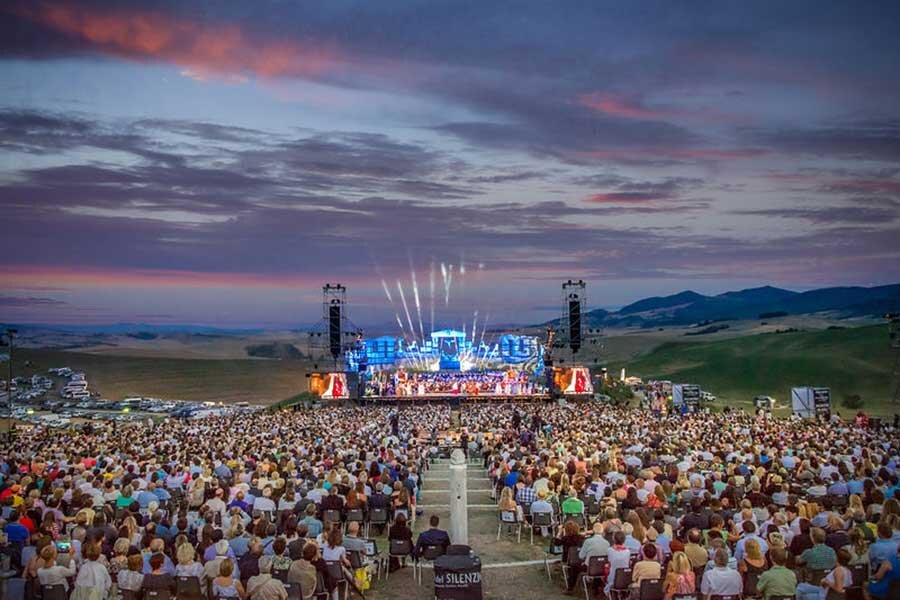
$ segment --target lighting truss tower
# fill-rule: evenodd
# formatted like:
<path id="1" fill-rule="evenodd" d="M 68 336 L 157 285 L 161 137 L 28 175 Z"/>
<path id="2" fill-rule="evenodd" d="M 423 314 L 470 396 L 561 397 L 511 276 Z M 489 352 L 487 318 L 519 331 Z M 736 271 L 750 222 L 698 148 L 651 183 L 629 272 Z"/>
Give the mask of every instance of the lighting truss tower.
<path id="1" fill-rule="evenodd" d="M 569 280 L 562 284 L 562 317 L 560 321 L 561 327 L 561 341 L 575 353 L 579 350 L 583 341 L 583 318 L 586 299 L 586 283 L 582 280 Z"/>

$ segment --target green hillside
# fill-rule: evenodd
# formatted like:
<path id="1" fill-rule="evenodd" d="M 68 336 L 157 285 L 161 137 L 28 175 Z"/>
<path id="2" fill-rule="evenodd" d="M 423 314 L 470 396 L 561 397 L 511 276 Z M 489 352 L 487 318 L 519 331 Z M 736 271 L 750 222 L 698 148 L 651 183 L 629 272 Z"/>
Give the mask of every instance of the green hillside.
<path id="1" fill-rule="evenodd" d="M 753 395 L 761 394 L 771 395 L 783 406 L 790 404 L 790 387 L 809 385 L 830 387 L 838 410 L 849 412 L 839 405 L 847 395 L 858 394 L 863 398 L 865 410 L 881 414 L 891 414 L 897 410 L 889 401 L 891 372 L 896 353 L 889 348 L 886 327 L 882 325 L 843 329 L 776 334 L 770 333 L 706 342 L 681 341 L 664 343 L 652 351 L 632 361 L 614 363 L 615 372 L 625 366 L 629 373 L 647 379 L 668 379 L 674 382 L 695 383 L 716 395 L 725 404 L 750 406 Z"/>
<path id="2" fill-rule="evenodd" d="M 292 396 L 307 389 L 306 372 L 310 365 L 302 361 L 292 360 L 212 359 L 190 359 L 102 355 L 42 349 L 23 349 L 15 351 L 15 375 L 29 376 L 34 373 L 46 374 L 48 368 L 67 366 L 77 371 L 84 371 L 91 391 L 100 392 L 105 398 L 117 400 L 130 396 L 142 396 L 199 401 L 221 401 L 226 402 L 247 401 L 252 403 L 269 404 Z"/>

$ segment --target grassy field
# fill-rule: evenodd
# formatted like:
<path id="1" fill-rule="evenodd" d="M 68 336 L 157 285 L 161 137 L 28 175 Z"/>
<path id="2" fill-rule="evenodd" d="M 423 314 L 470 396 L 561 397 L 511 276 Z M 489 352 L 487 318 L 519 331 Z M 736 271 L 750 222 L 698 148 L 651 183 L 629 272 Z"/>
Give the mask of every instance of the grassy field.
<path id="1" fill-rule="evenodd" d="M 287 398 L 307 389 L 306 375 L 310 366 L 302 361 L 256 360 L 244 359 L 196 359 L 120 356 L 51 350 L 22 349 L 16 351 L 14 357 L 14 375 L 47 374 L 47 368 L 67 366 L 86 373 L 90 390 L 99 392 L 106 398 L 116 400 L 131 396 L 157 397 L 167 399 L 234 402 L 239 401 L 268 404 Z"/>
<path id="2" fill-rule="evenodd" d="M 623 366 L 632 374 L 648 379 L 669 379 L 675 382 L 695 383 L 715 394 L 726 404 L 750 406 L 752 397 L 758 394 L 772 395 L 782 406 L 790 404 L 790 387 L 807 385 L 829 387 L 838 410 L 853 412 L 840 406 L 845 396 L 855 394 L 862 396 L 865 410 L 879 414 L 893 414 L 898 409 L 889 402 L 891 372 L 896 352 L 889 348 L 885 325 L 842 329 L 776 334 L 772 333 L 709 341 L 681 341 L 664 343 L 648 353 L 626 362 L 611 362 L 614 374 Z"/>

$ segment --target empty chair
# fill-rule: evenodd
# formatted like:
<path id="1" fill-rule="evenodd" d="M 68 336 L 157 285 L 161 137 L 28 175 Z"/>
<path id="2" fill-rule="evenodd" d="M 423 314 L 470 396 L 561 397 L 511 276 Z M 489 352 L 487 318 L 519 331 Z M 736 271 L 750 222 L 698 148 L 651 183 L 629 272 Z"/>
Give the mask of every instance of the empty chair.
<path id="1" fill-rule="evenodd" d="M 545 555 L 544 562 L 548 578 L 548 580 L 552 580 L 551 570 L 550 566 L 551 562 L 555 562 L 555 557 L 561 556 L 563 552 L 563 547 L 559 545 L 554 545 L 551 540 L 551 544 Z"/>

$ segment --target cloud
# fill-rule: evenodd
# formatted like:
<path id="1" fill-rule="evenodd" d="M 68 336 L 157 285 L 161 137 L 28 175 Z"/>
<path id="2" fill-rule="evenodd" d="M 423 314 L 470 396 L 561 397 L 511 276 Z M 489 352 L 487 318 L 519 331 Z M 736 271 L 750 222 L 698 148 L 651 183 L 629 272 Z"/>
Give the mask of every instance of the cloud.
<path id="1" fill-rule="evenodd" d="M 787 154 L 799 154 L 822 157 L 827 156 L 863 160 L 878 160 L 894 162 L 900 161 L 900 121 L 890 119 L 858 121 L 836 126 L 766 129 L 748 129 L 743 132 L 744 136 L 753 143 L 763 145 Z"/>
<path id="2" fill-rule="evenodd" d="M 895 209 L 891 209 L 866 206 L 832 206 L 830 207 L 805 207 L 758 209 L 753 210 L 735 211 L 735 214 L 804 220 L 818 224 L 838 225 L 843 224 L 881 224 L 893 221 L 900 218 L 900 213 Z"/>
<path id="3" fill-rule="evenodd" d="M 268 39 L 249 32 L 234 24 L 192 20 L 154 11 L 119 7 L 105 8 L 56 2 L 17 3 L 11 11 L 41 26 L 78 40 L 86 51 L 140 61 L 153 60 L 172 63 L 184 67 L 183 74 L 202 80 L 209 77 L 239 78 L 249 75 L 260 77 L 312 77 L 338 68 L 339 54 L 333 45 L 317 40 Z"/>
<path id="4" fill-rule="evenodd" d="M 0 307 L 9 308 L 49 307 L 57 307 L 66 305 L 67 303 L 63 301 L 51 298 L 43 297 L 23 297 L 4 295 L 0 295 Z"/>

